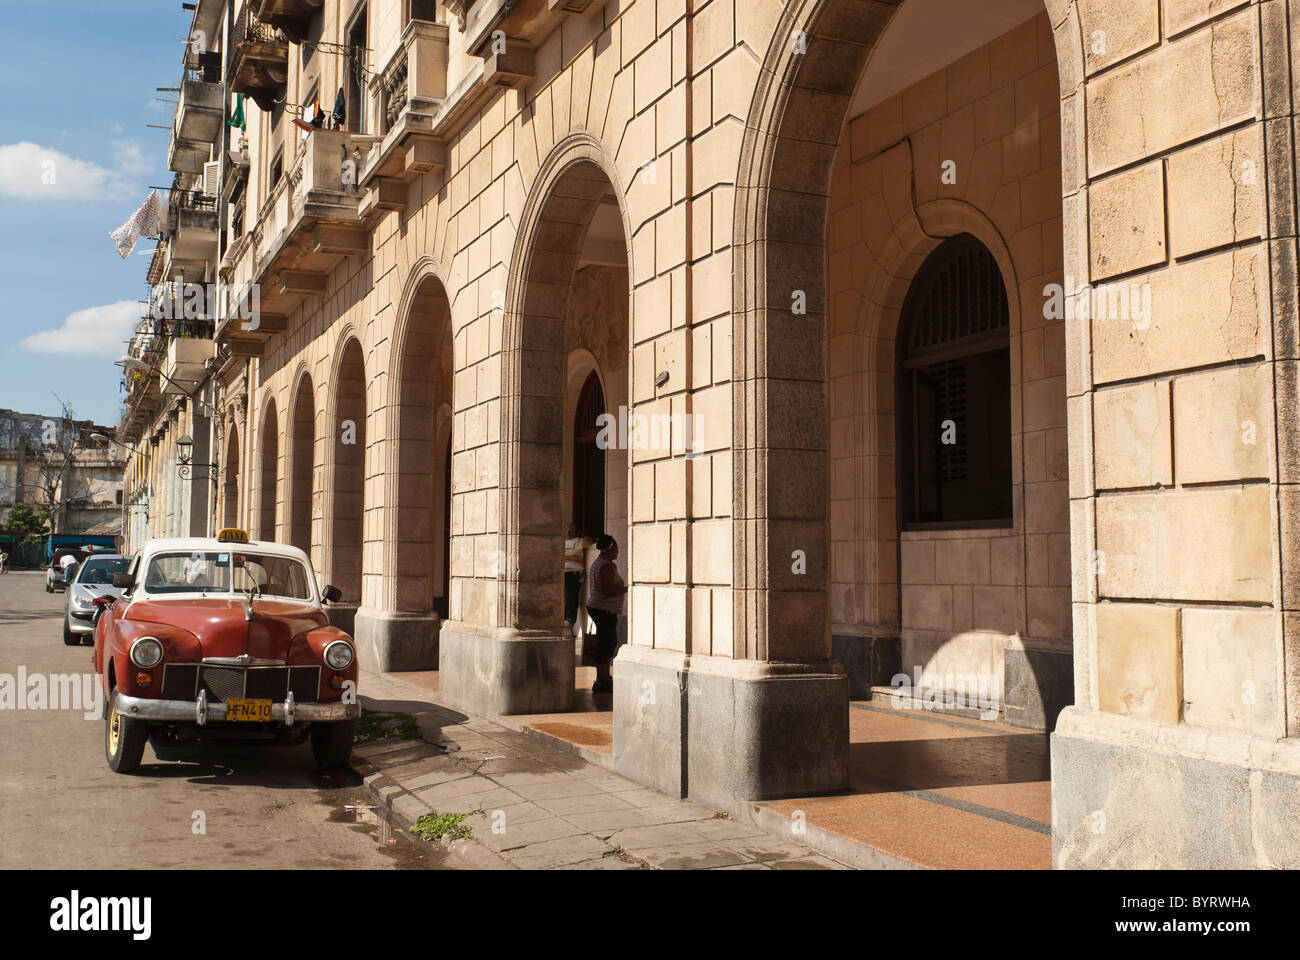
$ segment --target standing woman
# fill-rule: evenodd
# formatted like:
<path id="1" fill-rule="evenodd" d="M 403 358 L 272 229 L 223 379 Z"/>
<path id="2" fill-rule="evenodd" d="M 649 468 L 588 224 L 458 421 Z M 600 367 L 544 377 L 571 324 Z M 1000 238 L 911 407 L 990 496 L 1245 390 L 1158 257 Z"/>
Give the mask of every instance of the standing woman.
<path id="1" fill-rule="evenodd" d="M 606 534 L 595 542 L 600 554 L 591 566 L 589 581 L 588 613 L 596 627 L 598 649 L 597 662 L 597 678 L 592 688 L 593 694 L 608 694 L 613 692 L 611 665 L 617 647 L 617 621 L 623 610 L 627 586 L 617 570 L 618 545 L 614 538 Z"/>

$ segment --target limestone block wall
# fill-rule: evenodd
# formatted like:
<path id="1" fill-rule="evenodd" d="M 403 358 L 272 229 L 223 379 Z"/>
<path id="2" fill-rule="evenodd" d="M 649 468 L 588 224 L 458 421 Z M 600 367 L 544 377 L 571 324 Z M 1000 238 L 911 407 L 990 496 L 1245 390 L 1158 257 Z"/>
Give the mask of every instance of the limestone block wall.
<path id="1" fill-rule="evenodd" d="M 901 636 L 901 667 L 906 673 L 921 665 L 927 672 L 1003 675 L 1005 649 L 1010 639 L 1068 654 L 1071 639 L 1064 314 L 1048 309 L 1050 292 L 1063 283 L 1059 87 L 1055 45 L 1046 11 L 845 123 L 831 181 L 828 250 L 832 631 L 838 636 Z M 1009 292 L 1011 352 L 1013 527 L 899 532 L 896 493 L 896 335 L 902 303 L 917 268 L 942 237 L 971 232 L 993 252 Z"/>
<path id="2" fill-rule="evenodd" d="M 1084 139 L 1065 152 L 1066 275 L 1087 278 L 1102 294 L 1080 294 L 1067 330 L 1076 707 L 1064 712 L 1053 740 L 1053 839 L 1057 866 L 1297 866 L 1296 785 L 1300 772 L 1295 604 L 1296 363 L 1297 355 L 1294 126 L 1296 86 L 1291 47 L 1300 18 L 1293 5 L 1272 2 L 1079 3 L 1077 23 L 1062 21 L 1062 33 L 1077 29 L 1085 66 L 1063 80 L 1063 109 Z"/>
<path id="3" fill-rule="evenodd" d="M 1168 4 L 1145 3 L 1081 5 L 1087 74 L 1069 106 L 1086 114 L 1086 162 L 1067 171 L 1067 205 L 1088 208 L 1087 232 L 1067 237 L 1067 273 L 1098 286 L 1090 311 L 1070 324 L 1077 348 L 1069 371 L 1075 628 L 1092 642 L 1078 662 L 1078 690 L 1093 709 L 1141 720 L 1215 728 L 1274 738 L 1287 732 L 1283 661 L 1287 552 L 1278 525 L 1286 519 L 1294 467 L 1289 457 L 1295 357 L 1293 156 L 1286 121 L 1273 118 L 1290 111 L 1281 5 L 1264 3 Z"/>

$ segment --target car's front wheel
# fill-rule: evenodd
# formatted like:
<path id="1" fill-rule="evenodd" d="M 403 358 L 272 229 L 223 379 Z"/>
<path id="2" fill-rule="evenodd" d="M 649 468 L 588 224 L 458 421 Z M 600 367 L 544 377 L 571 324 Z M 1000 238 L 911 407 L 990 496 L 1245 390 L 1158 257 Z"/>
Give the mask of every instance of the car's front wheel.
<path id="1" fill-rule="evenodd" d="M 63 640 L 66 645 L 79 645 L 81 641 L 79 637 L 71 631 L 65 614 L 63 629 Z"/>
<path id="2" fill-rule="evenodd" d="M 126 717 L 117 711 L 119 695 L 115 690 L 108 704 L 105 731 L 105 748 L 108 765 L 115 773 L 131 773 L 137 770 L 141 761 L 148 734 L 147 723 L 143 720 Z"/>
<path id="3" fill-rule="evenodd" d="M 314 759 L 319 768 L 337 767 L 346 765 L 351 753 L 355 729 L 355 720 L 313 724 L 311 728 L 311 743 Z"/>

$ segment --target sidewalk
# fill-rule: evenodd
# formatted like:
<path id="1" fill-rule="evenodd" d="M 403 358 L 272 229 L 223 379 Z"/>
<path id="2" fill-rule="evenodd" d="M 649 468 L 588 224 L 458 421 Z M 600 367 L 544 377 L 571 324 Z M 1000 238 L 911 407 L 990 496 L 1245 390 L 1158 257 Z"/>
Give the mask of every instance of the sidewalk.
<path id="1" fill-rule="evenodd" d="M 464 814 L 470 837 L 450 841 L 451 854 L 467 867 L 497 869 L 844 869 L 843 865 L 794 842 L 734 820 L 694 802 L 672 798 L 624 778 L 543 734 L 470 716 L 434 703 L 432 691 L 394 676 L 365 672 L 360 681 L 362 706 L 378 719 L 363 727 L 389 735 L 355 746 L 352 761 L 393 830 L 405 832 L 423 815 Z"/>

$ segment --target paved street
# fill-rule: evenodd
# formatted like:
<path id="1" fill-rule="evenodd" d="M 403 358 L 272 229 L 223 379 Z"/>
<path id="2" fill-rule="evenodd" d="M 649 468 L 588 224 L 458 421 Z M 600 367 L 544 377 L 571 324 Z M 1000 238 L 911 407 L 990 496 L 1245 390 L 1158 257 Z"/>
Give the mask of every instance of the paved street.
<path id="1" fill-rule="evenodd" d="M 184 754 L 185 760 L 160 763 L 147 746 L 141 773 L 129 777 L 112 773 L 105 764 L 102 719 L 86 719 L 80 710 L 4 710 L 0 710 L 0 868 L 76 868 L 165 867 L 343 869 L 439 868 L 450 866 L 444 849 L 399 838 L 396 844 L 385 843 L 387 831 L 372 815 L 349 813 L 344 805 L 367 803 L 367 790 L 352 771 L 326 778 L 316 772 L 308 746 L 251 750 L 212 749 Z M 22 571 L 0 577 L 0 674 L 66 674 L 91 672 L 91 647 L 66 647 L 61 640 L 62 594 L 45 594 L 43 573 Z M 193 833 L 196 810 L 204 815 L 206 833 Z"/>

